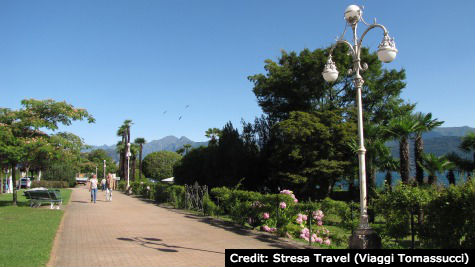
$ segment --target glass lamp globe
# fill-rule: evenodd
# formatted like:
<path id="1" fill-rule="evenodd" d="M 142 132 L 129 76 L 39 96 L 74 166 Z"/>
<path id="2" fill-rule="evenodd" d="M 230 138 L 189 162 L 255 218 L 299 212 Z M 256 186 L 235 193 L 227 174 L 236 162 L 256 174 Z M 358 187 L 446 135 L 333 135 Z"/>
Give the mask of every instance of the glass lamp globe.
<path id="1" fill-rule="evenodd" d="M 362 11 L 360 7 L 356 5 L 351 5 L 347 7 L 344 13 L 344 17 L 347 22 L 351 24 L 357 23 L 361 18 L 362 14 Z"/>
<path id="2" fill-rule="evenodd" d="M 337 80 L 339 72 L 338 71 L 335 64 L 332 60 L 331 54 L 326 64 L 322 73 L 323 78 L 328 82 L 333 82 Z"/>
<path id="3" fill-rule="evenodd" d="M 396 49 L 394 39 L 389 37 L 388 35 L 385 35 L 381 43 L 379 44 L 377 54 L 380 61 L 387 63 L 392 62 L 396 57 L 398 50 Z"/>

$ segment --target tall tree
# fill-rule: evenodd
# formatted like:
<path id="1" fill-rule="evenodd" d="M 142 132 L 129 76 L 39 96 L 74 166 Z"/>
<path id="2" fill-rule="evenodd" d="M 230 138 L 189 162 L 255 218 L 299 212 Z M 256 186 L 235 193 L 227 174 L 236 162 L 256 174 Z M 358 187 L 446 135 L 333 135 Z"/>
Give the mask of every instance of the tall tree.
<path id="1" fill-rule="evenodd" d="M 145 138 L 143 138 L 139 137 L 141 138 L 136 138 L 134 141 L 134 143 L 139 145 L 139 179 L 142 179 L 142 160 L 143 146 L 146 142 Z"/>
<path id="2" fill-rule="evenodd" d="M 353 124 L 350 128 L 355 129 L 357 119 L 355 98 L 356 90 L 352 82 L 353 77 L 348 74 L 348 69 L 352 64 L 352 58 L 348 54 L 347 47 L 339 46 L 334 50 L 333 58 L 341 74 L 340 78 L 334 83 L 330 84 L 325 82 L 321 74 L 327 59 L 327 49 L 319 49 L 312 51 L 305 49 L 299 53 L 283 51 L 278 61 L 266 60 L 264 67 L 267 73 L 254 75 L 247 78 L 254 83 L 253 91 L 257 98 L 259 104 L 267 117 L 266 122 L 270 124 L 270 134 L 264 135 L 264 148 L 260 151 L 273 155 L 281 144 L 275 141 L 274 134 L 275 124 L 287 120 L 295 110 L 311 114 L 327 111 L 338 113 L 347 124 Z M 382 65 L 375 53 L 369 53 L 368 49 L 362 48 L 361 53 L 361 58 L 368 66 L 367 70 L 362 74 L 365 81 L 363 92 L 363 108 L 365 124 L 371 124 L 386 125 L 390 119 L 403 110 L 411 110 L 413 105 L 404 104 L 400 94 L 405 85 L 405 71 L 387 70 L 382 69 Z M 266 172 L 270 173 L 285 172 L 283 167 L 288 166 L 285 161 L 278 165 L 268 164 L 272 170 Z M 297 150 L 300 145 L 287 142 L 287 146 L 294 146 Z M 370 163 L 378 157 L 370 155 Z M 319 144 L 308 144 L 309 148 Z"/>
<path id="3" fill-rule="evenodd" d="M 185 150 L 185 154 L 189 152 L 192 146 L 190 145 L 192 144 L 184 144 L 183 147 Z"/>
<path id="4" fill-rule="evenodd" d="M 57 130 L 60 125 L 70 125 L 73 121 L 86 119 L 90 124 L 96 120 L 84 109 L 79 109 L 65 102 L 57 102 L 53 100 L 44 100 L 26 99 L 21 101 L 22 108 L 15 110 L 0 108 L 0 123 L 7 133 L 6 140 L 7 145 L 4 151 L 0 151 L 3 155 L 0 158 L 6 158 L 12 168 L 13 184 L 16 185 L 16 168 L 18 163 L 25 159 L 28 154 L 24 143 L 33 138 L 46 135 L 40 129 L 47 129 L 53 131 Z M 17 196 L 15 186 L 13 188 L 13 202 L 16 206 Z"/>
<path id="5" fill-rule="evenodd" d="M 221 130 L 217 128 L 210 128 L 205 132 L 205 136 L 211 140 L 209 141 L 210 145 L 216 145 L 221 134 Z"/>
<path id="6" fill-rule="evenodd" d="M 131 142 L 130 137 L 130 128 L 132 124 L 133 124 L 131 120 L 125 120 L 121 126 L 119 128 L 117 132 L 117 135 L 121 137 L 120 146 L 117 146 L 118 152 L 120 152 L 120 176 L 124 178 L 125 179 L 129 178 L 127 177 L 128 173 L 126 169 L 127 163 L 127 159 L 126 155 L 127 151 L 127 144 Z"/>
<path id="7" fill-rule="evenodd" d="M 404 115 L 395 118 L 390 121 L 387 130 L 393 137 L 399 139 L 400 168 L 400 173 L 401 179 L 403 183 L 408 183 L 410 174 L 410 166 L 409 161 L 410 157 L 409 140 L 411 135 L 416 132 L 420 124 L 415 120 L 413 116 L 409 115 Z"/>
<path id="8" fill-rule="evenodd" d="M 275 125 L 276 131 L 279 141 L 279 147 L 272 157 L 272 161 L 278 166 L 275 176 L 280 182 L 280 185 L 294 188 L 297 194 L 305 198 L 323 198 L 328 196 L 332 189 L 333 185 L 337 182 L 349 172 L 351 152 L 348 148 L 347 144 L 356 131 L 354 125 L 344 121 L 339 112 L 331 111 L 323 111 L 314 113 L 298 112 L 291 112 L 289 118 Z"/>
<path id="9" fill-rule="evenodd" d="M 415 132 L 414 153 L 414 159 L 416 174 L 416 180 L 419 185 L 423 185 L 424 172 L 422 167 L 418 162 L 422 162 L 422 158 L 424 153 L 424 145 L 422 137 L 422 133 L 430 131 L 444 123 L 443 121 L 439 121 L 436 119 L 432 119 L 432 114 L 430 113 L 424 114 L 419 112 L 415 114 L 415 118 L 418 122 L 418 126 Z"/>

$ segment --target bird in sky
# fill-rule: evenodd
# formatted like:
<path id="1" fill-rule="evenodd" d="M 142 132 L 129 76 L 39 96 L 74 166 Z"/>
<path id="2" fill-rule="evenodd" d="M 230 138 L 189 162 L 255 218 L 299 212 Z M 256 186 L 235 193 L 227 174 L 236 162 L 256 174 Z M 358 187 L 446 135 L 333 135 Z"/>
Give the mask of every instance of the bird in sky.
<path id="1" fill-rule="evenodd" d="M 179 119 L 180 121 L 182 117 L 182 116 L 180 114 Z"/>
<path id="2" fill-rule="evenodd" d="M 185 106 L 185 109 L 189 107 L 190 105 L 189 104 Z"/>
<path id="3" fill-rule="evenodd" d="M 162 113 L 165 114 L 167 113 L 167 110 L 166 110 Z"/>

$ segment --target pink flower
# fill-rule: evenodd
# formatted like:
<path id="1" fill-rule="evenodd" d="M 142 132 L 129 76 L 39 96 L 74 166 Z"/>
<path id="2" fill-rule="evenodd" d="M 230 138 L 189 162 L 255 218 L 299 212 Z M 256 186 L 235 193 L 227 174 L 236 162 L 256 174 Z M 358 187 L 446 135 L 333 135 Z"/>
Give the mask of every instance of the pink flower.
<path id="1" fill-rule="evenodd" d="M 287 189 L 280 191 L 280 194 L 292 195 L 293 193 L 293 192 Z"/>
<path id="2" fill-rule="evenodd" d="M 262 214 L 262 218 L 266 220 L 270 218 L 270 217 L 269 213 L 266 212 Z"/>
<path id="3" fill-rule="evenodd" d="M 303 221 L 307 221 L 307 215 L 302 215 L 302 219 Z"/>
<path id="4" fill-rule="evenodd" d="M 305 239 L 307 241 L 309 241 L 309 239 L 306 235 L 305 237 L 305 234 L 300 234 L 300 238 Z"/>
<path id="5" fill-rule="evenodd" d="M 265 230 L 263 231 L 269 232 L 270 230 L 270 229 L 267 225 L 263 225 L 265 226 L 262 226 L 262 230 Z"/>
<path id="6" fill-rule="evenodd" d="M 285 209 L 287 206 L 285 202 L 280 202 L 280 207 L 281 209 Z"/>
<path id="7" fill-rule="evenodd" d="M 301 230 L 301 237 L 302 235 L 308 238 L 310 235 L 309 229 L 307 228 L 305 228 Z"/>
<path id="8" fill-rule="evenodd" d="M 324 225 L 323 224 L 323 222 L 321 220 L 316 223 L 320 226 Z"/>
<path id="9" fill-rule="evenodd" d="M 270 228 L 270 232 L 274 232 L 278 229 L 275 228 Z"/>
<path id="10" fill-rule="evenodd" d="M 315 242 L 322 244 L 323 240 L 322 238 L 318 237 L 315 239 Z"/>
<path id="11" fill-rule="evenodd" d="M 331 243 L 330 239 L 326 239 L 322 242 L 326 245 L 330 245 Z"/>
<path id="12" fill-rule="evenodd" d="M 320 210 L 316 211 L 314 211 L 313 214 L 314 219 L 319 220 L 321 220 L 324 216 L 323 212 Z"/>
<path id="13" fill-rule="evenodd" d="M 316 234 L 312 234 L 311 239 L 312 242 L 316 242 L 317 238 L 317 235 Z"/>
<path id="14" fill-rule="evenodd" d="M 302 217 L 297 217 L 296 220 L 297 225 L 298 224 L 302 224 L 303 222 Z"/>

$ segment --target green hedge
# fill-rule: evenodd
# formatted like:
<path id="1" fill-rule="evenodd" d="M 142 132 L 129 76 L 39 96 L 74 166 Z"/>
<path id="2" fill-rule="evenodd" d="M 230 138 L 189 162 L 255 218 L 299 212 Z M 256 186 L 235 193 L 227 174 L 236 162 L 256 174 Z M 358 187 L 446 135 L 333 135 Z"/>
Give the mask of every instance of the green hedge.
<path id="1" fill-rule="evenodd" d="M 376 208 L 385 218 L 385 223 L 382 228 L 382 233 L 383 237 L 392 238 L 398 240 L 406 237 L 413 232 L 418 237 L 423 248 L 475 248 L 475 206 L 474 181 L 467 181 L 467 182 L 456 186 L 442 187 L 433 186 L 429 187 L 415 187 L 408 185 L 400 184 L 393 191 L 381 194 L 376 202 Z M 414 219 L 414 228 L 411 229 L 411 219 Z"/>
<path id="2" fill-rule="evenodd" d="M 154 183 L 144 180 L 140 181 L 135 181 L 130 184 L 132 194 L 143 196 L 142 197 L 153 200 L 157 203 L 168 203 L 172 204 L 176 208 L 186 208 L 185 197 L 185 190 L 184 186 L 176 185 L 172 185 L 164 183 Z M 126 190 L 126 182 L 120 182 L 118 186 L 119 190 L 124 191 Z"/>
<path id="3" fill-rule="evenodd" d="M 52 188 L 66 188 L 70 187 L 70 183 L 67 181 L 59 181 L 43 180 L 39 180 L 41 181 L 34 180 L 31 184 L 31 188 L 39 187 Z"/>

